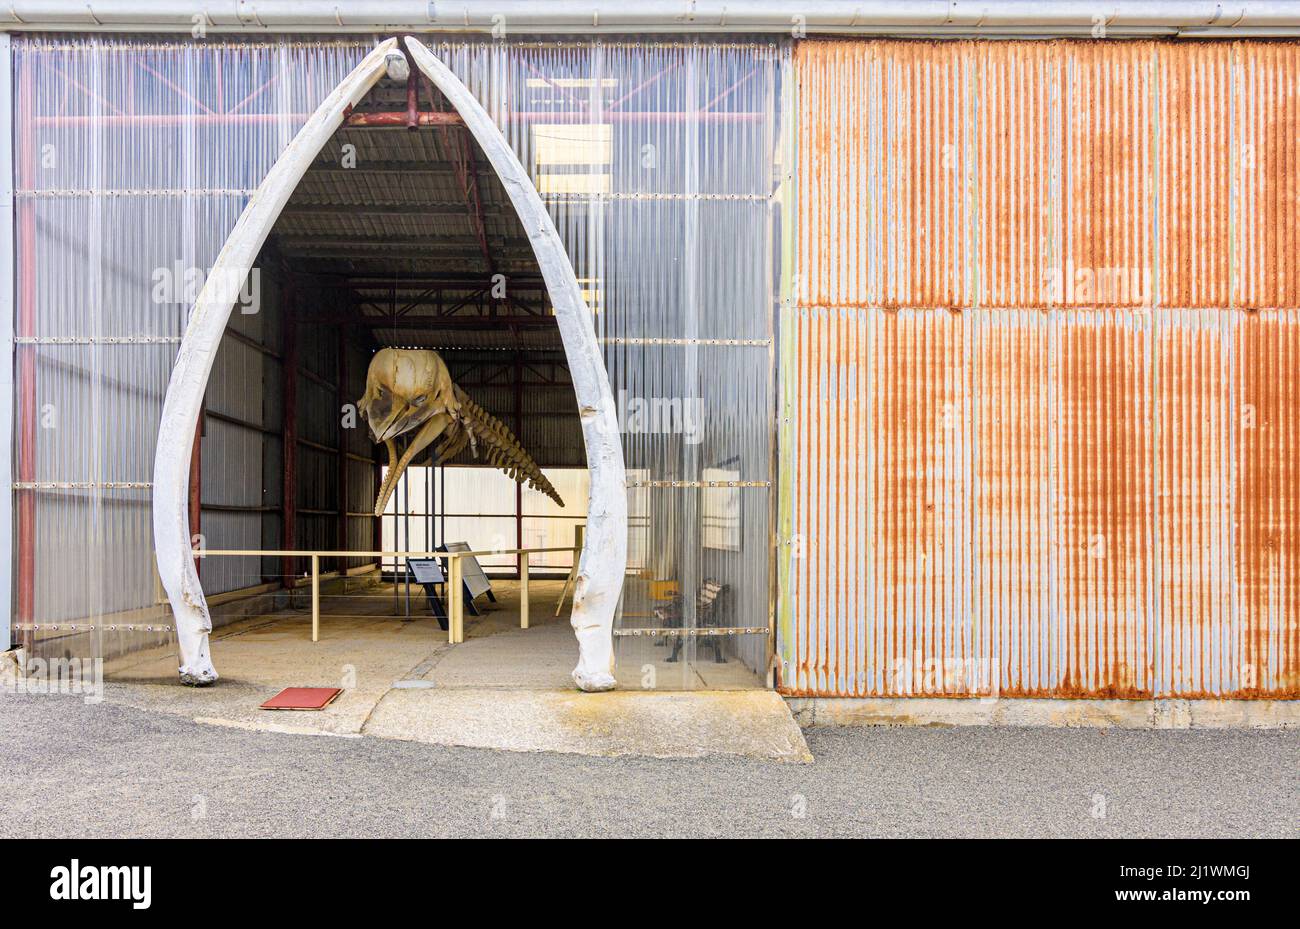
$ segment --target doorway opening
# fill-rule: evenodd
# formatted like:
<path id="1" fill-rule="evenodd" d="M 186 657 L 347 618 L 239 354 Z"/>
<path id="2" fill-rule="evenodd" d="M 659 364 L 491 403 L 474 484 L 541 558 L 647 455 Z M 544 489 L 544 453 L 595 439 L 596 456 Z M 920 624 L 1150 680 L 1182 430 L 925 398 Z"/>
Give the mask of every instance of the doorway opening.
<path id="1" fill-rule="evenodd" d="M 321 107 L 271 172 L 232 234 L 211 277 L 218 282 L 240 267 L 237 250 L 257 240 L 241 294 L 256 295 L 248 304 L 210 284 L 201 294 L 169 390 L 160 433 L 154 510 L 160 574 L 177 618 L 183 679 L 198 684 L 216 679 L 207 634 L 208 597 L 229 599 L 235 614 L 251 612 L 240 592 L 267 596 L 291 623 L 305 572 L 311 575 L 313 614 L 324 628 L 332 616 L 379 620 L 386 602 L 400 603 L 398 623 L 435 621 L 437 588 L 411 612 L 407 558 L 383 560 L 369 553 L 346 557 L 320 553 L 384 551 L 384 521 L 371 513 L 385 470 L 355 404 L 364 391 L 369 360 L 380 347 L 439 354 L 454 382 L 491 418 L 514 433 L 539 467 L 568 474 L 574 491 L 618 485 L 588 526 L 584 497 L 570 495 L 563 515 L 526 511 L 526 490 L 516 490 L 513 540 L 476 526 L 474 539 L 446 537 L 448 507 L 460 518 L 475 515 L 492 480 L 458 475 L 487 473 L 473 446 L 407 475 L 390 503 L 391 542 L 411 543 L 413 481 L 423 484 L 425 541 L 472 551 L 521 550 L 526 524 L 551 518 L 620 540 L 573 566 L 547 552 L 537 567 L 584 575 L 586 585 L 541 577 L 527 589 L 538 600 L 531 617 L 547 614 L 565 588 L 579 594 L 572 625 L 552 621 L 555 656 L 584 690 L 613 686 L 609 629 L 622 575 L 626 532 L 617 433 L 601 421 L 614 415 L 608 386 L 581 291 L 543 207 L 515 158 L 467 90 L 418 43 L 408 39 L 405 55 L 391 39 L 377 48 Z M 193 401 L 192 352 L 213 343 L 215 369 L 192 442 L 186 480 L 187 534 L 207 550 L 193 565 L 175 543 L 177 429 Z M 519 558 L 494 605 L 521 610 Z M 602 453 L 588 472 L 593 432 Z M 440 587 L 445 604 L 455 596 L 448 582 Z M 341 613 L 325 605 L 352 597 Z M 353 610 L 364 595 L 373 605 Z"/>

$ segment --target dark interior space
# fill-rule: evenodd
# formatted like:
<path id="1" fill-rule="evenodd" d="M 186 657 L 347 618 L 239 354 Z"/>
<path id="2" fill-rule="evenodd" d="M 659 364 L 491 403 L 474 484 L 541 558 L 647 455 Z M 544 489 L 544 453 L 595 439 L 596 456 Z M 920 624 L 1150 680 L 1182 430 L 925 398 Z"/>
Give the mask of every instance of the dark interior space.
<path id="1" fill-rule="evenodd" d="M 464 540 L 476 547 L 509 549 L 570 542 L 585 510 L 584 447 L 559 331 L 531 246 L 499 180 L 457 115 L 427 82 L 384 79 L 355 107 L 306 172 L 266 242 L 247 293 L 255 296 L 255 308 L 236 307 L 223 342 L 205 414 L 196 486 L 202 505 L 194 529 L 214 548 L 357 551 L 404 549 Z M 413 468 L 414 485 L 400 486 L 383 521 L 370 514 L 386 459 L 355 410 L 373 353 L 383 347 L 436 350 L 443 358 L 455 383 L 511 430 L 541 468 L 567 470 L 566 510 L 542 514 L 521 487 L 465 449 L 432 474 Z M 205 589 L 211 594 L 282 580 L 286 585 L 304 572 L 304 558 L 226 558 L 203 565 Z M 490 574 L 515 574 L 514 555 L 483 559 Z M 364 571 L 375 559 L 357 558 L 326 569 Z M 567 574 L 567 557 L 554 557 L 549 573 Z M 540 573 L 548 573 L 546 559 L 533 560 Z M 405 567 L 388 562 L 385 575 Z"/>

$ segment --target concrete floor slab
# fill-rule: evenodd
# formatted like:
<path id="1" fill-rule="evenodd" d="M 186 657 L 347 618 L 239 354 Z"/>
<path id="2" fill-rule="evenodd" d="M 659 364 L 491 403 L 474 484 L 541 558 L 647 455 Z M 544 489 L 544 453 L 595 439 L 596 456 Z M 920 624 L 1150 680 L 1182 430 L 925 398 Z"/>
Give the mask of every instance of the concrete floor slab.
<path id="1" fill-rule="evenodd" d="M 371 710 L 391 686 L 438 649 L 447 647 L 444 635 L 430 618 L 406 622 L 390 617 L 333 617 L 322 625 L 320 642 L 310 642 L 310 619 L 294 613 L 246 619 L 221 629 L 212 636 L 212 652 L 221 677 L 212 687 L 196 688 L 181 685 L 176 676 L 177 659 L 172 649 L 157 649 L 125 656 L 108 663 L 105 669 L 105 698 L 110 702 L 212 722 L 236 724 L 268 731 L 331 734 L 358 734 Z M 320 711 L 261 711 L 261 702 L 289 686 L 340 686 L 344 691 L 334 703 Z"/>
<path id="2" fill-rule="evenodd" d="M 565 610 L 554 616 L 563 581 L 535 580 L 531 588 L 531 629 L 519 629 L 519 588 L 516 582 L 495 582 L 497 603 L 480 603 L 484 615 L 466 618 L 466 642 L 452 646 L 431 615 L 418 587 L 412 590 L 412 619 L 406 620 L 404 590 L 395 597 L 391 585 L 332 587 L 323 592 L 320 642 L 311 642 L 309 612 L 292 609 L 238 620 L 212 633 L 213 658 L 221 677 L 213 687 L 192 689 L 178 683 L 175 648 L 160 648 L 112 659 L 105 667 L 105 699 L 111 703 L 177 715 L 208 724 L 267 732 L 344 736 L 366 735 L 443 745 L 465 745 L 508 750 L 689 758 L 712 754 L 809 761 L 804 739 L 784 702 L 773 693 L 754 690 L 685 693 L 657 691 L 639 675 L 624 681 L 627 692 L 579 694 L 569 676 L 577 661 L 577 645 Z M 288 686 L 336 686 L 345 692 L 322 711 L 263 711 L 259 704 Z M 756 680 L 740 661 L 710 665 L 695 686 L 741 687 Z M 683 665 L 674 664 L 668 673 L 680 677 Z"/>
<path id="3" fill-rule="evenodd" d="M 425 677 L 440 688 L 457 688 L 461 687 L 566 690 L 574 689 L 571 673 L 578 660 L 577 641 L 565 617 L 525 631 L 514 627 L 488 636 L 472 637 L 443 654 Z"/>
<path id="4" fill-rule="evenodd" d="M 770 691 L 673 692 L 661 693 L 615 691 L 599 694 L 553 691 L 436 687 L 430 690 L 393 690 L 375 708 L 362 731 L 368 735 L 434 744 L 527 752 L 556 752 L 603 756 L 637 755 L 664 758 L 692 758 L 713 755 L 733 755 L 781 761 L 812 762 L 803 735 L 782 698 Z"/>

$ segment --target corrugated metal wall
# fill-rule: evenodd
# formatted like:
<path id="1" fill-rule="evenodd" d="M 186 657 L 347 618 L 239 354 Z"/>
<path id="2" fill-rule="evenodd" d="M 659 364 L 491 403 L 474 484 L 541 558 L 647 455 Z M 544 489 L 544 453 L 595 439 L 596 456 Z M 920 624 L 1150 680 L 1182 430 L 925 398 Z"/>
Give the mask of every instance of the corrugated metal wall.
<path id="1" fill-rule="evenodd" d="M 816 695 L 1300 696 L 1300 255 L 1296 244 L 1300 205 L 1300 48 L 1291 43 L 816 41 L 796 46 L 795 229 L 782 328 L 782 473 L 778 637 L 783 692 Z"/>

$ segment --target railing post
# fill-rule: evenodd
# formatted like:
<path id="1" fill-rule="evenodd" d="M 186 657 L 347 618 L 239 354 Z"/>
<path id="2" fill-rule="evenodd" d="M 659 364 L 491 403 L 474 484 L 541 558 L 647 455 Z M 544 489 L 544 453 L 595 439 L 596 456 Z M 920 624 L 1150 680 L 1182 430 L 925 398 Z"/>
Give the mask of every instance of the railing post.
<path id="1" fill-rule="evenodd" d="M 555 610 L 555 616 L 560 617 L 565 597 L 569 592 L 571 587 L 575 585 L 580 566 L 581 546 L 581 534 L 582 526 L 577 526 L 574 531 L 579 543 L 571 549 L 573 555 L 572 566 L 563 586 Z"/>
<path id="2" fill-rule="evenodd" d="M 311 556 L 311 602 L 312 624 L 312 642 L 318 642 L 319 636 L 320 601 L 319 590 L 319 555 L 314 553 Z"/>
<path id="3" fill-rule="evenodd" d="M 520 629 L 529 629 L 529 552 L 521 552 L 519 556 L 520 562 Z"/>
<path id="4" fill-rule="evenodd" d="M 463 641 L 463 591 L 462 568 L 458 554 L 453 553 L 449 555 L 448 586 L 449 642 L 455 644 Z"/>

